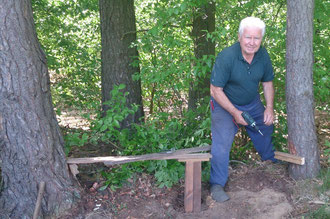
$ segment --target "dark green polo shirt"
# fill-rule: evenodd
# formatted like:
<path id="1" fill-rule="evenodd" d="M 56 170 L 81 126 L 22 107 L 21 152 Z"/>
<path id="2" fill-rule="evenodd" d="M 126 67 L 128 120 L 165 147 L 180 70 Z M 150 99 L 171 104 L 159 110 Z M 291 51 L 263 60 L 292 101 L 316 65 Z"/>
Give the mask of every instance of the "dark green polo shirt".
<path id="1" fill-rule="evenodd" d="M 211 76 L 211 84 L 218 87 L 222 87 L 226 95 L 232 103 L 239 105 L 246 105 L 255 99 L 258 94 L 259 82 L 265 82 L 272 81 L 274 77 L 273 69 L 270 58 L 265 48 L 261 47 L 256 53 L 251 63 L 246 62 L 242 54 L 239 42 L 238 42 L 233 45 L 222 50 L 218 55 L 214 64 Z"/>

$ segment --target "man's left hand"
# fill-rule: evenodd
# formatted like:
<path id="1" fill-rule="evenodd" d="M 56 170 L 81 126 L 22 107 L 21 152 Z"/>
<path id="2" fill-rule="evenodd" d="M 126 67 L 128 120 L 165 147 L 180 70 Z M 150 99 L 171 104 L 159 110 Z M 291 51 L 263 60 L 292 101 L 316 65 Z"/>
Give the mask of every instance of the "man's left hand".
<path id="1" fill-rule="evenodd" d="M 266 108 L 264 112 L 264 121 L 265 125 L 269 126 L 269 125 L 273 124 L 274 120 L 274 113 L 273 108 L 267 107 Z"/>

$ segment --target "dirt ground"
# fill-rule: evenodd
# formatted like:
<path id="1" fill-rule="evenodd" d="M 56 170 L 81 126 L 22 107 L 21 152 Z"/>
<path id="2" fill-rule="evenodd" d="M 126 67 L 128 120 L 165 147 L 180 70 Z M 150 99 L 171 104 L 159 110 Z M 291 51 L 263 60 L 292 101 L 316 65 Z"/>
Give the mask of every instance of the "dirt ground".
<path id="1" fill-rule="evenodd" d="M 102 191 L 97 190 L 102 185 L 102 181 L 96 181 L 93 177 L 89 178 L 82 173 L 78 174 L 79 181 L 84 189 L 85 193 L 78 206 L 63 218 L 82 218 L 91 219 L 114 218 L 176 218 L 181 219 L 220 218 L 240 219 L 243 218 L 300 218 L 305 213 L 318 208 L 328 201 L 330 194 L 330 190 L 326 197 L 321 198 L 312 185 L 322 183 L 316 180 L 309 181 L 309 188 L 303 189 L 299 188 L 299 183 L 290 178 L 287 173 L 287 164 L 276 164 L 261 162 L 256 162 L 250 165 L 238 164 L 232 165 L 230 169 L 230 176 L 229 181 L 225 189 L 230 197 L 229 201 L 222 203 L 215 203 L 210 196 L 208 183 L 202 183 L 202 211 L 198 213 L 184 213 L 184 182 L 182 181 L 177 185 L 171 188 L 158 188 L 153 177 L 145 174 L 138 174 L 124 186 L 114 192 L 109 189 Z M 93 168 L 100 168 L 96 166 Z"/>
<path id="2" fill-rule="evenodd" d="M 209 190 L 209 183 L 202 182 L 202 211 L 197 213 L 184 213 L 184 180 L 171 188 L 157 188 L 154 176 L 143 174 L 136 174 L 121 188 L 114 192 L 109 188 L 99 192 L 99 189 L 105 183 L 97 172 L 103 168 L 102 164 L 80 165 L 77 177 L 83 191 L 83 195 L 76 208 L 72 209 L 68 215 L 61 217 L 65 219 L 77 218 L 86 219 L 121 218 L 169 218 L 188 219 L 214 218 L 235 219 L 254 218 L 258 219 L 269 218 L 309 218 L 303 216 L 325 205 L 327 214 L 324 218 L 330 218 L 330 209 L 329 205 L 330 191 L 321 194 L 316 188 L 324 182 L 319 179 L 296 181 L 290 178 L 287 171 L 288 163 L 277 164 L 255 161 L 248 164 L 237 162 L 231 162 L 229 180 L 225 189 L 230 197 L 229 201 L 222 203 L 217 203 L 212 200 Z M 329 141 L 329 115 L 320 117 L 317 121 L 319 143 L 324 145 L 325 141 Z M 321 159 L 323 168 L 329 168 L 328 158 L 322 155 Z M 76 157 L 83 156 L 84 150 L 79 151 Z"/>

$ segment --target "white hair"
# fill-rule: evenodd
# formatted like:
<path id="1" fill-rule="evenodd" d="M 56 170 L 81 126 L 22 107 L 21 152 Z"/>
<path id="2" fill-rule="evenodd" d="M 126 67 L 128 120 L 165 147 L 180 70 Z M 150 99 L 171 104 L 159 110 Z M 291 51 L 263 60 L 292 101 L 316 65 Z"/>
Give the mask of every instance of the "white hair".
<path id="1" fill-rule="evenodd" d="M 248 27 L 255 27 L 260 28 L 262 32 L 262 36 L 264 36 L 265 32 L 265 24 L 261 19 L 254 17 L 246 17 L 240 22 L 239 29 L 238 31 L 240 36 L 242 35 L 245 28 Z"/>

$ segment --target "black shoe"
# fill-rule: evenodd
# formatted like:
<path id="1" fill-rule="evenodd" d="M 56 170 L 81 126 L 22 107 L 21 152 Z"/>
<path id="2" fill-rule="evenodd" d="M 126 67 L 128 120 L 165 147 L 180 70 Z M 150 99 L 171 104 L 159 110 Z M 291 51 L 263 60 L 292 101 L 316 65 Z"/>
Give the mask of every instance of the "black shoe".
<path id="1" fill-rule="evenodd" d="M 217 202 L 224 202 L 230 199 L 228 195 L 225 192 L 222 186 L 220 185 L 214 184 L 216 185 L 212 185 L 210 191 L 211 193 L 211 197 Z"/>

